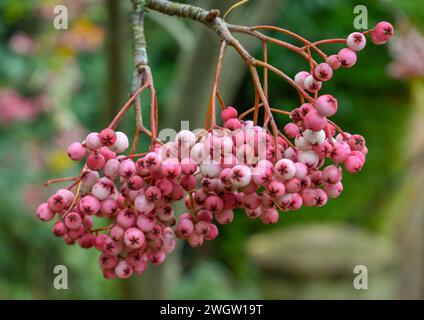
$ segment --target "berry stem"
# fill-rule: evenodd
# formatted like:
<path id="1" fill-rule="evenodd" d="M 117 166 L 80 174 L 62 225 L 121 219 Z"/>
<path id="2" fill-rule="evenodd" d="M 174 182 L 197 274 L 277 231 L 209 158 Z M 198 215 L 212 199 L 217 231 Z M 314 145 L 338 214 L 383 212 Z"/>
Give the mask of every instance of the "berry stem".
<path id="1" fill-rule="evenodd" d="M 47 180 L 44 184 L 45 187 L 49 186 L 50 184 L 69 181 L 74 181 L 79 179 L 79 177 L 75 176 L 77 177 L 73 177 L 59 178 Z"/>

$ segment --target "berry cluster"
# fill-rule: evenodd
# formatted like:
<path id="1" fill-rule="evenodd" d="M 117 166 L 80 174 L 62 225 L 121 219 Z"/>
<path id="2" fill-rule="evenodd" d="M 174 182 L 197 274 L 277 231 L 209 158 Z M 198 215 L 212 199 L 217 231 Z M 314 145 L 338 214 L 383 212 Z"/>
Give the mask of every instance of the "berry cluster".
<path id="1" fill-rule="evenodd" d="M 299 210 L 303 206 L 323 207 L 330 198 L 337 198 L 343 190 L 342 165 L 349 174 L 362 170 L 368 151 L 363 136 L 344 132 L 328 118 L 336 114 L 338 107 L 337 99 L 327 94 L 318 96 L 322 83 L 331 79 L 334 71 L 341 67 L 352 67 L 357 59 L 355 54 L 366 46 L 364 33 L 352 33 L 346 40 L 347 48 L 329 57 L 326 62 L 315 66 L 310 72 L 302 71 L 296 75 L 295 82 L 302 89 L 316 94 L 316 98 L 289 112 L 291 120 L 278 135 L 250 120 L 243 120 L 234 107 L 225 107 L 221 113 L 223 127 L 216 126 L 196 132 L 181 130 L 173 140 L 165 144 L 153 139 L 148 153 L 124 155 L 130 144 L 125 133 L 116 131 L 109 127 L 99 132 L 90 133 L 83 142 L 72 143 L 67 150 L 70 158 L 75 161 L 85 160 L 83 170 L 68 189 L 60 189 L 38 208 L 37 215 L 40 220 L 47 221 L 58 218 L 52 229 L 54 236 L 63 237 L 67 244 L 77 243 L 84 248 L 94 248 L 100 251 L 99 261 L 105 278 L 127 278 L 134 273 L 141 274 L 146 270 L 147 263 L 160 264 L 175 247 L 175 238 L 184 239 L 193 247 L 201 246 L 206 241 L 215 239 L 219 233 L 217 224 L 227 224 L 233 221 L 235 209 L 243 209 L 247 216 L 253 219 L 258 218 L 265 224 L 277 223 L 280 212 Z M 378 44 L 386 42 L 394 32 L 390 24 L 381 22 L 371 32 L 372 41 Z M 187 211 L 179 215 L 174 214 L 173 203 L 184 200 Z M 111 221 L 110 225 L 93 228 L 93 217 L 104 218 Z"/>

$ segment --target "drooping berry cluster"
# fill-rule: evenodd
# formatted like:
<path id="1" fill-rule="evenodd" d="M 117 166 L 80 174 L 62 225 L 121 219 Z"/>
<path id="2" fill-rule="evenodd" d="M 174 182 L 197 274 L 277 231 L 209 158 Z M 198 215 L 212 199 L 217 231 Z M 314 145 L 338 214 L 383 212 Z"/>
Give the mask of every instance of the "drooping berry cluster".
<path id="1" fill-rule="evenodd" d="M 89 134 L 83 142 L 72 143 L 68 148 L 68 156 L 75 161 L 85 160 L 83 169 L 73 185 L 65 189 L 60 189 L 38 208 L 37 215 L 42 222 L 57 219 L 52 229 L 54 236 L 63 237 L 67 244 L 77 243 L 84 248 L 94 248 L 100 251 L 99 262 L 105 278 L 124 278 L 145 272 L 148 263 L 160 265 L 175 247 L 175 237 L 186 240 L 194 248 L 218 236 L 218 224 L 227 224 L 233 222 L 235 209 L 242 209 L 252 219 L 259 218 L 265 224 L 277 223 L 280 212 L 299 210 L 303 206 L 324 206 L 330 198 L 337 198 L 343 190 L 342 169 L 354 174 L 362 169 L 368 150 L 363 136 L 346 133 L 328 119 L 338 111 L 338 101 L 332 95 L 316 95 L 316 99 L 300 106 L 289 113 L 291 120 L 278 135 L 250 120 L 243 120 L 234 107 L 225 107 L 221 113 L 223 126 L 196 132 L 181 130 L 173 140 L 165 144 L 154 139 L 147 153 L 125 155 L 129 142 L 126 134 L 109 128 Z M 304 90 L 316 93 L 322 88 L 322 82 L 332 79 L 333 71 L 341 67 L 352 67 L 356 61 L 356 51 L 364 49 L 366 41 L 363 33 L 353 33 L 346 39 L 347 47 L 335 55 L 328 57 L 327 62 L 317 65 L 309 72 L 299 72 L 294 81 Z M 370 33 L 374 42 L 380 44 L 388 40 L 394 31 L 388 23 L 381 23 Z M 184 200 L 187 211 L 175 215 L 173 203 Z M 110 221 L 109 225 L 93 228 L 93 217 Z"/>

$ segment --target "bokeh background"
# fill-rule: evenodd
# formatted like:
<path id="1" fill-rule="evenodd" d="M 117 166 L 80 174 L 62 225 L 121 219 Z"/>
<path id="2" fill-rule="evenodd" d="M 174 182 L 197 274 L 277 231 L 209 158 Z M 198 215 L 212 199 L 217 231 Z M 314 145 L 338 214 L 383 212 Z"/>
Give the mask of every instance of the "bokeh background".
<path id="1" fill-rule="evenodd" d="M 345 190 L 339 199 L 330 201 L 324 208 L 310 208 L 281 215 L 279 223 L 271 227 L 249 219 L 240 211 L 231 225 L 221 227 L 219 239 L 193 250 L 180 243 L 163 266 L 151 268 L 142 276 L 126 280 L 104 280 L 97 264 L 97 252 L 67 245 L 51 235 L 50 224 L 39 223 L 34 214 L 35 208 L 58 187 L 44 188 L 42 183 L 49 178 L 76 175 L 79 169 L 67 159 L 65 148 L 68 143 L 82 139 L 88 131 L 102 129 L 128 97 L 132 75 L 131 40 L 129 29 L 130 1 L 106 0 L 1 0 L 0 5 L 0 299 L 135 299 L 157 298 L 194 299 L 314 299 L 363 299 L 424 298 L 424 37 L 424 8 L 421 0 L 352 1 L 347 0 L 252 0 L 231 13 L 228 19 L 231 23 L 247 25 L 268 24 L 283 26 L 312 40 L 345 36 L 353 31 L 354 7 L 359 4 L 367 5 L 370 29 L 379 20 L 392 21 L 398 34 L 389 47 L 368 45 L 355 69 L 338 71 L 326 90 L 338 97 L 340 108 L 335 120 L 343 129 L 365 135 L 370 153 L 364 170 L 356 175 L 344 175 Z M 180 128 L 180 120 L 189 120 L 191 129 L 200 127 L 205 113 L 219 44 L 216 35 L 198 24 L 152 13 L 146 17 L 146 35 L 149 46 L 150 61 L 159 95 L 161 127 Z M 221 86 L 225 101 L 243 110 L 252 105 L 252 89 L 248 74 L 236 54 L 229 51 L 224 64 Z M 307 66 L 298 57 L 280 48 L 269 46 L 270 62 L 293 76 Z M 293 108 L 298 104 L 295 93 L 277 78 L 270 77 L 271 104 Z M 53 29 L 53 7 L 58 4 L 65 4 L 69 11 L 69 30 Z M 53 289 L 53 267 L 64 264 L 69 269 L 69 290 Z M 353 283 L 355 265 L 365 265 L 368 269 L 368 290 L 354 290 Z M 230 0 L 192 0 L 187 2 L 223 11 L 236 1 Z M 240 41 L 256 55 L 260 55 L 260 42 L 240 36 Z M 133 120 L 130 114 L 121 126 L 130 134 L 132 130 Z M 328 53 L 337 52 L 339 46 L 327 46 Z M 282 127 L 287 119 L 281 118 L 278 122 Z"/>

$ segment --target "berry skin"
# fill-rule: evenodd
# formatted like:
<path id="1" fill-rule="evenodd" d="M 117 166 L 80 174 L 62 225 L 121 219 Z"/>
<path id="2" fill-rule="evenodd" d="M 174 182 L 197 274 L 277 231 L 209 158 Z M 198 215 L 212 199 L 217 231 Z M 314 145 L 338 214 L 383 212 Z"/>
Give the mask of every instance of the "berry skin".
<path id="1" fill-rule="evenodd" d="M 249 167 L 244 165 L 237 165 L 232 168 L 231 173 L 230 180 L 233 185 L 239 188 L 245 187 L 246 186 L 251 182 L 252 178 L 252 173 Z"/>
<path id="2" fill-rule="evenodd" d="M 52 227 L 52 232 L 54 236 L 59 237 L 64 237 L 67 231 L 67 229 L 65 225 L 62 221 L 57 221 Z"/>
<path id="3" fill-rule="evenodd" d="M 136 197 L 134 203 L 135 208 L 139 214 L 149 214 L 154 208 L 154 206 L 155 204 L 147 199 L 145 195 L 140 195 Z"/>
<path id="4" fill-rule="evenodd" d="M 175 231 L 178 238 L 182 239 L 186 239 L 193 233 L 194 229 L 194 225 L 192 221 L 188 219 L 181 219 L 179 223 L 177 224 L 176 229 Z"/>
<path id="5" fill-rule="evenodd" d="M 89 215 L 94 215 L 98 213 L 100 209 L 100 204 L 99 200 L 95 197 L 91 195 L 87 195 L 81 199 L 78 206 L 79 206 L 79 212 Z"/>
<path id="6" fill-rule="evenodd" d="M 333 70 L 329 64 L 325 63 L 321 63 L 314 69 L 313 74 L 314 78 L 319 81 L 328 81 L 332 78 L 333 74 Z"/>
<path id="7" fill-rule="evenodd" d="M 300 71 L 302 72 L 297 73 L 294 79 L 294 80 L 302 89 L 306 89 L 305 84 L 305 79 L 310 75 L 309 73 L 305 71 Z"/>
<path id="8" fill-rule="evenodd" d="M 322 178 L 325 183 L 330 184 L 334 184 L 340 181 L 342 177 L 342 173 L 340 168 L 339 168 L 334 165 L 330 165 L 325 168 L 324 169 L 322 173 Z"/>
<path id="9" fill-rule="evenodd" d="M 119 172 L 120 176 L 125 178 L 129 178 L 135 174 L 136 172 L 136 166 L 133 160 L 129 159 L 128 159 L 121 161 L 119 168 Z"/>
<path id="10" fill-rule="evenodd" d="M 327 58 L 326 63 L 330 65 L 333 70 L 338 70 L 341 66 L 342 64 L 340 59 L 338 55 L 332 55 Z"/>
<path id="11" fill-rule="evenodd" d="M 133 249 L 137 249 L 142 247 L 145 241 L 145 237 L 143 232 L 137 228 L 133 227 L 126 230 L 124 236 L 124 242 L 126 246 Z"/>
<path id="12" fill-rule="evenodd" d="M 350 68 L 354 66 L 356 64 L 357 60 L 357 57 L 356 52 L 348 48 L 344 48 L 339 51 L 338 55 L 341 62 L 342 67 L 346 68 Z"/>
<path id="13" fill-rule="evenodd" d="M 343 190 L 343 184 L 340 182 L 338 182 L 334 184 L 324 184 L 324 190 L 328 196 L 328 197 L 333 198 L 338 198 L 342 192 Z"/>
<path id="14" fill-rule="evenodd" d="M 228 224 L 232 222 L 234 218 L 234 214 L 233 210 L 229 209 L 226 209 L 219 212 L 215 213 L 215 218 L 218 223 L 223 225 Z"/>
<path id="15" fill-rule="evenodd" d="M 320 114 L 317 110 L 313 109 L 307 113 L 304 119 L 304 123 L 305 127 L 311 130 L 316 131 L 324 130 L 328 123 L 328 122 L 327 118 Z"/>
<path id="16" fill-rule="evenodd" d="M 102 130 L 99 135 L 101 142 L 104 146 L 112 146 L 117 140 L 117 136 L 114 130 L 109 128 L 106 128 Z"/>
<path id="17" fill-rule="evenodd" d="M 133 273 L 133 269 L 131 265 L 129 265 L 125 260 L 121 260 L 115 267 L 114 270 L 117 277 L 123 279 L 129 278 L 132 274 Z"/>
<path id="18" fill-rule="evenodd" d="M 287 123 L 289 124 L 285 125 L 284 130 L 285 134 L 290 138 L 292 138 L 296 137 L 299 133 L 299 128 L 296 124 L 292 123 Z"/>
<path id="19" fill-rule="evenodd" d="M 110 147 L 111 149 L 112 150 L 117 153 L 123 153 L 128 149 L 129 145 L 129 143 L 127 135 L 125 133 L 117 131 L 115 134 L 116 134 L 116 140 L 114 144 Z"/>
<path id="20" fill-rule="evenodd" d="M 316 101 L 315 106 L 317 110 L 322 116 L 329 117 L 333 116 L 337 111 L 338 107 L 338 103 L 336 99 L 331 95 L 322 95 L 321 97 L 320 95 Z"/>
<path id="21" fill-rule="evenodd" d="M 287 180 L 293 178 L 296 172 L 296 167 L 292 161 L 288 159 L 280 159 L 275 165 L 274 172 L 277 176 L 278 177 L 283 180 Z"/>
<path id="22" fill-rule="evenodd" d="M 66 208 L 66 201 L 64 197 L 63 196 L 59 194 L 55 194 L 50 197 L 47 202 L 50 209 L 54 212 L 59 212 Z"/>
<path id="23" fill-rule="evenodd" d="M 365 36 L 361 33 L 359 32 L 355 32 L 353 33 L 352 33 L 348 36 L 346 41 L 348 48 L 354 51 L 360 51 L 364 49 L 366 45 L 366 40 Z"/>
<path id="24" fill-rule="evenodd" d="M 102 145 L 101 139 L 100 138 L 99 133 L 95 132 L 91 132 L 93 133 L 88 134 L 85 140 L 85 144 L 87 148 L 93 151 L 95 151 L 101 147 Z"/>
<path id="25" fill-rule="evenodd" d="M 379 45 L 385 44 L 386 42 L 390 40 L 394 33 L 394 29 L 392 25 L 390 23 L 386 22 L 382 21 L 384 22 L 379 22 L 371 32 L 371 38 L 373 43 Z"/>
<path id="26" fill-rule="evenodd" d="M 42 221 L 46 222 L 51 220 L 54 218 L 55 214 L 50 208 L 48 204 L 46 203 L 42 203 L 38 208 L 36 212 L 37 217 Z"/>
<path id="27" fill-rule="evenodd" d="M 89 169 L 96 171 L 103 169 L 103 168 L 105 164 L 105 159 L 103 155 L 99 153 L 95 152 L 91 153 L 87 156 L 87 165 Z"/>
<path id="28" fill-rule="evenodd" d="M 365 145 L 365 139 L 360 135 L 356 134 L 349 137 L 348 141 L 347 141 L 352 150 L 356 150 L 360 151 L 364 149 Z"/>
<path id="29" fill-rule="evenodd" d="M 68 146 L 67 151 L 68 156 L 74 161 L 79 161 L 83 159 L 84 158 L 86 153 L 86 149 L 82 144 L 78 142 L 74 142 Z"/>
<path id="30" fill-rule="evenodd" d="M 82 219 L 80 215 L 77 213 L 75 212 L 71 212 L 67 214 L 64 220 L 65 224 L 66 227 L 71 230 L 75 230 L 79 229 L 82 225 Z"/>
<path id="31" fill-rule="evenodd" d="M 221 116 L 222 119 L 225 124 L 228 120 L 237 118 L 238 117 L 238 113 L 236 109 L 234 107 L 230 106 L 228 106 L 222 111 Z"/>
<path id="32" fill-rule="evenodd" d="M 348 171 L 350 173 L 355 173 L 359 172 L 362 168 L 363 166 L 363 162 L 358 157 L 351 155 L 350 156 L 349 155 L 344 163 L 344 166 L 347 172 Z"/>
<path id="33" fill-rule="evenodd" d="M 305 89 L 311 92 L 317 92 L 321 89 L 322 85 L 322 82 L 315 79 L 314 76 L 310 75 L 305 79 L 304 83 Z"/>

